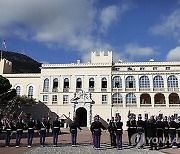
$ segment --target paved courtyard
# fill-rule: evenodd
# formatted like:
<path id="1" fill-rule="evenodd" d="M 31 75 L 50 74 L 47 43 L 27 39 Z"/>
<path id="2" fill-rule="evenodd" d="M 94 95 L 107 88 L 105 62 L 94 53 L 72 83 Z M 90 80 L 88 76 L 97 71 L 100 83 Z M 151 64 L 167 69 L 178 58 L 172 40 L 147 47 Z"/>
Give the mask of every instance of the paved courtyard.
<path id="1" fill-rule="evenodd" d="M 22 139 L 22 143 L 20 148 L 16 148 L 15 145 L 15 134 L 13 134 L 13 138 L 11 141 L 11 146 L 8 148 L 4 147 L 4 136 L 3 134 L 0 138 L 0 153 L 3 154 L 17 154 L 21 153 L 30 154 L 40 154 L 44 153 L 49 154 L 78 154 L 110 154 L 108 153 L 114 154 L 118 153 L 127 154 L 131 153 L 136 154 L 156 154 L 169 153 L 178 154 L 180 153 L 180 149 L 171 149 L 173 148 L 166 149 L 162 149 L 157 151 L 153 150 L 153 151 L 149 150 L 149 146 L 144 148 L 146 149 L 140 150 L 136 148 L 128 147 L 127 142 L 128 141 L 127 136 L 127 132 L 125 131 L 123 135 L 123 150 L 119 151 L 115 148 L 112 148 L 110 145 L 109 133 L 107 131 L 103 131 L 101 141 L 101 149 L 99 150 L 95 150 L 92 146 L 92 140 L 90 131 L 86 128 L 82 128 L 84 129 L 82 131 L 78 133 L 78 143 L 77 147 L 71 147 L 71 143 L 70 138 L 69 129 L 61 129 L 62 133 L 59 137 L 58 147 L 53 147 L 52 144 L 52 134 L 50 133 L 46 139 L 46 146 L 44 147 L 40 147 L 39 142 L 39 136 L 35 132 L 35 137 L 33 141 L 33 147 L 31 148 L 27 148 L 27 141 L 26 134 L 25 133 Z"/>

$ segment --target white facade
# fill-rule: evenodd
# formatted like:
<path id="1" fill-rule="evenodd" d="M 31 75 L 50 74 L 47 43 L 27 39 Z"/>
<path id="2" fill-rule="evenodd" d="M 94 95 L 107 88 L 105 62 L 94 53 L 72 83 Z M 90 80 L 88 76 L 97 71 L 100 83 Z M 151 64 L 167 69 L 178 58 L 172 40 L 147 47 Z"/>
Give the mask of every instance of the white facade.
<path id="1" fill-rule="evenodd" d="M 109 119 L 113 116 L 120 114 L 124 123 L 127 119 L 127 115 L 129 111 L 138 114 L 156 115 L 161 114 L 169 116 L 173 114 L 180 114 L 180 102 L 179 97 L 180 93 L 179 89 L 180 85 L 180 62 L 155 62 L 152 60 L 149 62 L 126 62 L 112 63 L 112 53 L 110 50 L 106 56 L 102 51 L 98 56 L 95 51 L 91 53 L 91 62 L 87 63 L 80 63 L 80 62 L 68 64 L 42 64 L 41 69 L 41 73 L 37 74 L 2 74 L 9 79 L 14 88 L 20 85 L 20 95 L 28 95 L 29 86 L 33 86 L 33 97 L 44 103 L 54 112 L 60 116 L 63 114 L 72 118 L 76 114 L 80 121 L 86 120 L 85 125 L 90 126 L 93 117 L 97 114 L 105 120 Z"/>

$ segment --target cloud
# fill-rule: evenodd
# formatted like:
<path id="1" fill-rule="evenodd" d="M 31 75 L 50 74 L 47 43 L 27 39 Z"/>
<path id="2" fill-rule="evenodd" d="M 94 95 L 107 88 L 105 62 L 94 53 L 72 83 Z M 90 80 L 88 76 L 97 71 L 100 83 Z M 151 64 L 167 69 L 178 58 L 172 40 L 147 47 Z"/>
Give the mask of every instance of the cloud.
<path id="1" fill-rule="evenodd" d="M 152 27 L 150 30 L 151 33 L 156 35 L 169 36 L 173 36 L 174 39 L 178 41 L 179 44 L 180 42 L 180 9 L 177 9 L 173 11 L 170 15 L 166 16 L 163 17 L 162 22 L 161 24 L 158 24 Z"/>
<path id="2" fill-rule="evenodd" d="M 155 53 L 154 48 L 146 46 L 144 47 L 142 47 L 135 43 L 133 43 L 125 45 L 124 50 L 124 52 L 127 56 L 128 57 L 131 59 L 134 59 L 138 57 L 151 57 L 153 55 L 158 54 L 158 52 L 156 52 Z"/>
<path id="3" fill-rule="evenodd" d="M 177 48 L 172 49 L 168 52 L 167 57 L 166 56 L 167 61 L 180 61 L 180 46 L 175 47 Z"/>
<path id="4" fill-rule="evenodd" d="M 135 4 L 128 0 L 123 0 L 117 5 L 113 5 L 106 7 L 101 10 L 99 20 L 100 18 L 100 28 L 99 26 L 100 32 L 102 32 L 103 33 L 107 31 L 107 30 L 113 22 L 117 21 L 125 12 L 135 7 Z"/>

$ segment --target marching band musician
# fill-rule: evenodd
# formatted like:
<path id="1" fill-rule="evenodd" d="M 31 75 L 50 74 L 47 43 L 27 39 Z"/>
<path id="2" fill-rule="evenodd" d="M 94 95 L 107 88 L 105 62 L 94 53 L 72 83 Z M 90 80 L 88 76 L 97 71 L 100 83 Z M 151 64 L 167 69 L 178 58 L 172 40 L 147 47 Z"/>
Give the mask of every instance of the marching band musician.
<path id="1" fill-rule="evenodd" d="M 117 116 L 119 117 L 116 117 L 115 130 L 116 133 L 117 147 L 118 150 L 122 150 L 122 140 L 123 128 L 122 130 L 123 123 L 121 121 L 121 116 Z"/>
<path id="2" fill-rule="evenodd" d="M 21 136 L 22 138 L 23 129 L 25 128 L 25 124 L 22 120 L 22 117 L 20 116 L 19 115 L 18 120 L 16 124 L 16 146 L 17 148 L 20 146 Z"/>
<path id="3" fill-rule="evenodd" d="M 29 149 L 32 145 L 32 142 L 34 134 L 34 131 L 36 127 L 35 128 L 36 124 L 35 126 L 35 121 L 34 121 L 32 116 L 30 116 L 30 118 L 27 124 L 28 134 L 28 140 L 27 141 L 28 147 Z"/>
<path id="4" fill-rule="evenodd" d="M 40 143 L 43 148 L 45 145 L 45 141 L 46 133 L 47 123 L 44 116 L 43 118 L 42 116 L 42 120 L 39 124 L 39 128 L 40 138 Z"/>

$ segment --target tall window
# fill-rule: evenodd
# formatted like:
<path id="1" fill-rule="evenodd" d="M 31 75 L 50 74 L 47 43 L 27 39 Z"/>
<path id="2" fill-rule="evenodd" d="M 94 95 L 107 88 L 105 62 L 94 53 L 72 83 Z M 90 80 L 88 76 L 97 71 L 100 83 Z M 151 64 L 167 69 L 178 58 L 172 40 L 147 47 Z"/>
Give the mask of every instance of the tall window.
<path id="1" fill-rule="evenodd" d="M 70 79 L 66 78 L 64 80 L 64 88 L 69 88 L 69 80 Z"/>
<path id="2" fill-rule="evenodd" d="M 102 104 L 107 104 L 107 95 L 102 95 Z"/>
<path id="3" fill-rule="evenodd" d="M 76 88 L 82 88 L 82 79 L 81 78 L 77 78 L 76 83 Z"/>
<path id="4" fill-rule="evenodd" d="M 48 91 L 49 89 L 49 79 L 47 77 L 44 81 L 44 89 L 43 87 L 44 91 Z"/>
<path id="5" fill-rule="evenodd" d="M 33 86 L 29 86 L 28 91 L 28 97 L 31 97 L 32 99 L 33 95 Z"/>
<path id="6" fill-rule="evenodd" d="M 20 96 L 21 92 L 21 87 L 19 86 L 16 87 L 16 92 L 17 96 Z"/>
<path id="7" fill-rule="evenodd" d="M 57 89 L 58 87 L 58 79 L 56 77 L 53 81 L 53 89 Z"/>
<path id="8" fill-rule="evenodd" d="M 168 88 L 177 88 L 178 86 L 178 80 L 174 75 L 170 75 L 172 76 L 169 76 L 167 81 L 168 83 Z"/>
<path id="9" fill-rule="evenodd" d="M 155 75 L 153 82 L 154 88 L 163 88 L 164 86 L 164 82 L 162 76 L 158 76 L 160 75 L 156 76 Z"/>
<path id="10" fill-rule="evenodd" d="M 120 93 L 117 93 L 113 94 L 113 98 L 112 96 L 113 100 L 113 104 L 122 104 L 123 100 L 122 99 L 122 95 Z"/>
<path id="11" fill-rule="evenodd" d="M 139 87 L 142 88 L 150 88 L 150 84 L 149 79 L 147 76 L 141 76 L 139 80 Z"/>
<path id="12" fill-rule="evenodd" d="M 126 96 L 126 104 L 136 104 L 136 96 L 132 93 L 128 93 Z"/>
<path id="13" fill-rule="evenodd" d="M 135 88 L 135 80 L 133 76 L 128 76 L 126 79 L 126 88 Z"/>
<path id="14" fill-rule="evenodd" d="M 57 103 L 57 95 L 52 95 L 52 103 Z"/>
<path id="15" fill-rule="evenodd" d="M 122 81 L 120 76 L 115 76 L 113 79 L 113 88 L 122 88 Z"/>
<path id="16" fill-rule="evenodd" d="M 68 102 L 68 95 L 63 95 L 63 104 L 67 104 Z"/>
<path id="17" fill-rule="evenodd" d="M 43 102 L 46 102 L 47 104 L 48 100 L 48 95 L 43 95 Z"/>
<path id="18" fill-rule="evenodd" d="M 90 78 L 89 81 L 89 88 L 94 88 L 94 78 Z"/>
<path id="19" fill-rule="evenodd" d="M 107 80 L 104 76 L 102 79 L 102 88 L 107 88 Z"/>

